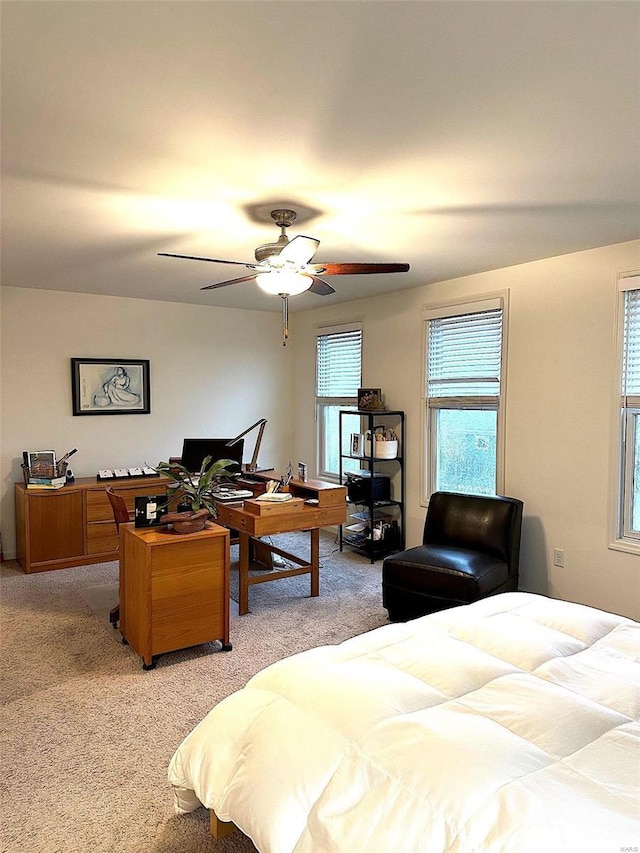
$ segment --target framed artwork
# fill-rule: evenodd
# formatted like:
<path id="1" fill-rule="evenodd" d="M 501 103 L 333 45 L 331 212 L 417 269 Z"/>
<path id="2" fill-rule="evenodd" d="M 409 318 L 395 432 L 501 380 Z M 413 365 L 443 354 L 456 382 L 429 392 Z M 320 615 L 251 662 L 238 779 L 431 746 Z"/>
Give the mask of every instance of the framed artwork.
<path id="1" fill-rule="evenodd" d="M 383 410 L 385 407 L 382 399 L 381 388 L 360 388 L 358 391 L 358 410 Z"/>
<path id="2" fill-rule="evenodd" d="M 131 359 L 109 359 L 71 358 L 71 367 L 73 415 L 150 414 L 150 373 L 149 360 Z"/>
<path id="3" fill-rule="evenodd" d="M 350 455 L 357 457 L 363 457 L 363 434 L 353 433 L 351 435 L 351 440 Z"/>
<path id="4" fill-rule="evenodd" d="M 44 451 L 23 451 L 23 462 L 30 468 L 37 468 L 50 467 L 55 468 L 57 460 L 55 451 L 51 450 Z"/>

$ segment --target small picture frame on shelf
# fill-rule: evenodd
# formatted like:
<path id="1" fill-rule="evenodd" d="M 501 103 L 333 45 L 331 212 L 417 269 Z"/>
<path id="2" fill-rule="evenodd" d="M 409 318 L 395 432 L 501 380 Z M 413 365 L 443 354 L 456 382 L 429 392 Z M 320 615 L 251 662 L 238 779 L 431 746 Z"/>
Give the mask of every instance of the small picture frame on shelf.
<path id="1" fill-rule="evenodd" d="M 382 393 L 380 388 L 360 388 L 358 391 L 357 401 L 358 399 L 358 410 L 365 411 L 380 411 L 386 409 L 382 399 Z"/>
<path id="2" fill-rule="evenodd" d="M 357 433 L 351 433 L 350 451 L 350 455 L 352 456 L 361 458 L 363 456 L 364 446 L 364 435 Z"/>

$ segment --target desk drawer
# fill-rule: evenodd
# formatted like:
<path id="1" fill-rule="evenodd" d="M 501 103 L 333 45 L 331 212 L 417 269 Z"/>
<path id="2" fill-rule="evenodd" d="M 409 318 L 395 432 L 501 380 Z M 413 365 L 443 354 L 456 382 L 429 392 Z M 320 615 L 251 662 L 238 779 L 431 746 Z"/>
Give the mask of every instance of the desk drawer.
<path id="1" fill-rule="evenodd" d="M 113 520 L 113 512 L 109 501 L 105 491 L 88 491 L 86 495 L 87 523 Z"/>
<path id="2" fill-rule="evenodd" d="M 87 525 L 87 553 L 92 555 L 102 553 L 112 552 L 118 549 L 118 539 L 115 522 L 105 522 L 91 523 Z"/>
<path id="3" fill-rule="evenodd" d="M 87 493 L 87 523 L 113 520 L 113 512 L 105 490 L 92 490 Z M 127 508 L 131 513 L 135 508 L 135 497 L 165 493 L 166 488 L 156 482 L 154 485 L 149 484 L 128 488 L 118 489 L 117 484 L 113 486 L 115 492 L 124 497 Z"/>

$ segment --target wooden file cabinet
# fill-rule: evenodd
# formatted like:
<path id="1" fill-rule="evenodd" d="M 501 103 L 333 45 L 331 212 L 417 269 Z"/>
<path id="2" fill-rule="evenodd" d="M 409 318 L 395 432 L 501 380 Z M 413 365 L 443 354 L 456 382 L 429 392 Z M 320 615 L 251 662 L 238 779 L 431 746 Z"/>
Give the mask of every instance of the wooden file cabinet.
<path id="1" fill-rule="evenodd" d="M 123 494 L 129 510 L 133 511 L 135 497 L 153 494 L 164 494 L 170 480 L 165 477 L 141 477 L 99 482 L 94 478 L 80 478 L 58 490 L 28 490 L 23 483 L 15 483 L 15 503 L 17 559 L 23 570 L 28 573 L 69 567 L 113 560 L 118 558 L 118 543 L 113 514 L 105 489 L 110 484 L 118 494 Z"/>
<path id="2" fill-rule="evenodd" d="M 209 521 L 204 531 L 191 534 L 177 534 L 168 528 L 135 528 L 133 524 L 120 525 L 120 629 L 123 637 L 143 659 L 143 669 L 152 669 L 159 654 L 209 642 L 220 640 L 224 651 L 232 650 L 229 637 L 229 530 Z"/>

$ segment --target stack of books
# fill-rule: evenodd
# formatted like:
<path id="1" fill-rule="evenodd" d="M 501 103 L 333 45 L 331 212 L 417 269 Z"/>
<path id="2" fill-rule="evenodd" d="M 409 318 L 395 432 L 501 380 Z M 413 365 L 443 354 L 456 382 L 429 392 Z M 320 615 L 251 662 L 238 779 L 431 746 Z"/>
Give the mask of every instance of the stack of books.
<path id="1" fill-rule="evenodd" d="M 51 478 L 30 476 L 27 485 L 27 489 L 58 489 L 63 487 L 66 483 L 66 476 L 62 476 Z"/>

